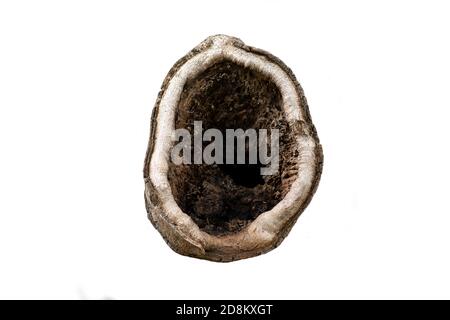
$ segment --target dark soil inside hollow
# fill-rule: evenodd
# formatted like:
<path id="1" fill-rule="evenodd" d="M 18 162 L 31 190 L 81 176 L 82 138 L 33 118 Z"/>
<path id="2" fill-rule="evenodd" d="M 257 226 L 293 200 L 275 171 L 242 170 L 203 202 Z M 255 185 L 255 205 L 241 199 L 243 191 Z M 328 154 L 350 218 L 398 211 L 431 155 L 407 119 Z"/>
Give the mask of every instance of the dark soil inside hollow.
<path id="1" fill-rule="evenodd" d="M 203 231 L 216 235 L 221 235 L 240 231 L 263 212 L 271 209 L 286 195 L 297 172 L 298 165 L 297 161 L 298 151 L 290 128 L 282 112 L 282 98 L 279 90 L 273 82 L 254 71 L 225 60 L 214 65 L 186 84 L 183 90 L 178 106 L 175 127 L 188 129 L 193 136 L 193 121 L 202 121 L 204 131 L 210 128 L 219 129 L 225 138 L 225 129 L 269 129 L 278 129 L 280 150 L 279 167 L 277 174 L 264 176 L 260 174 L 261 164 L 190 164 L 176 165 L 170 162 L 168 178 L 175 200 L 181 209 L 191 217 Z"/>

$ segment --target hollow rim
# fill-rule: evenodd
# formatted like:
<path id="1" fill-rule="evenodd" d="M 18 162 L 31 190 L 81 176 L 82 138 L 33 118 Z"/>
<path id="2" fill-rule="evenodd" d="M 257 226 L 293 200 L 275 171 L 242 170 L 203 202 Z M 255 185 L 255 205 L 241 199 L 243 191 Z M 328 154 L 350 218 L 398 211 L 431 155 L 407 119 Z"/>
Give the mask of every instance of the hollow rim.
<path id="1" fill-rule="evenodd" d="M 146 184 L 146 198 L 149 217 L 172 248 L 179 253 L 217 261 L 229 261 L 248 257 L 263 253 L 277 246 L 285 237 L 300 214 L 308 204 L 318 185 L 322 168 L 323 158 L 321 146 L 311 119 L 303 91 L 292 72 L 287 66 L 277 58 L 264 51 L 246 46 L 240 39 L 222 35 L 217 35 L 208 38 L 176 63 L 165 79 L 152 115 L 151 134 L 144 167 L 144 177 Z M 261 214 L 244 229 L 236 233 L 223 236 L 214 236 L 199 229 L 192 219 L 179 208 L 173 196 L 167 176 L 172 134 L 175 124 L 176 108 L 185 83 L 216 63 L 224 60 L 228 60 L 261 73 L 268 77 L 280 90 L 282 97 L 282 104 L 286 119 L 294 132 L 298 144 L 300 161 L 297 176 L 285 197 L 271 209 Z"/>

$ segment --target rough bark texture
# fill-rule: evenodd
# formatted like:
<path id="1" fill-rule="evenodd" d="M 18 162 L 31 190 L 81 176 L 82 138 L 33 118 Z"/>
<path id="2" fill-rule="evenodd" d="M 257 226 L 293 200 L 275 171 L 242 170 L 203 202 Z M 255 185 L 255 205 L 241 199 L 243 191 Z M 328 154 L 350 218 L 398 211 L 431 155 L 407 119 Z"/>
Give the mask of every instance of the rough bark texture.
<path id="1" fill-rule="evenodd" d="M 204 41 L 176 63 L 169 72 L 164 81 L 152 114 L 150 138 L 144 165 L 145 197 L 148 217 L 172 249 L 181 254 L 216 261 L 230 261 L 250 257 L 264 253 L 278 246 L 287 235 L 301 213 L 309 203 L 317 187 L 322 170 L 323 156 L 318 137 L 310 116 L 305 96 L 292 71 L 277 58 L 267 52 L 244 45 L 239 39 L 223 36 L 213 36 Z M 154 185 L 151 175 L 151 164 L 155 144 L 158 138 L 156 128 L 167 124 L 157 122 L 161 101 L 172 79 L 186 62 L 211 48 L 217 39 L 254 56 L 277 66 L 287 75 L 289 82 L 295 89 L 296 100 L 302 116 L 298 121 L 287 120 L 280 89 L 269 77 L 251 66 L 244 65 L 225 59 L 220 59 L 195 76 L 184 83 L 176 108 L 173 127 L 192 130 L 193 120 L 203 120 L 203 129 L 216 128 L 222 131 L 228 128 L 280 129 L 280 168 L 277 175 L 261 176 L 259 172 L 260 165 L 176 165 L 169 163 L 166 175 L 170 188 L 163 189 Z M 284 209 L 276 207 L 288 193 L 296 180 L 302 178 L 301 162 L 307 162 L 312 169 L 305 193 L 295 204 Z M 313 145 L 309 157 L 301 156 L 307 153 L 297 142 L 300 138 L 309 139 Z M 169 213 L 166 197 L 171 197 L 179 208 L 178 214 Z M 278 217 L 289 217 L 284 220 Z"/>

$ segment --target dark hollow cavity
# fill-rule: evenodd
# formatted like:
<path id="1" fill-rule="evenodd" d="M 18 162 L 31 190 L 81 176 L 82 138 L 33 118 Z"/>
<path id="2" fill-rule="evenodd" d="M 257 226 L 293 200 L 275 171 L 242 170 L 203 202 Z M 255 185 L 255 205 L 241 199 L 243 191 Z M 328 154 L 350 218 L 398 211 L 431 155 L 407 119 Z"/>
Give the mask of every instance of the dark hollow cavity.
<path id="1" fill-rule="evenodd" d="M 170 162 L 168 176 L 174 198 L 180 208 L 189 215 L 202 230 L 213 235 L 224 235 L 240 231 L 244 228 L 260 214 L 273 208 L 286 195 L 297 173 L 298 164 L 297 162 L 298 150 L 290 128 L 282 110 L 282 99 L 280 91 L 272 81 L 255 71 L 225 60 L 210 67 L 195 78 L 186 83 L 178 105 L 175 123 L 175 127 L 188 129 L 193 136 L 193 121 L 202 121 L 203 132 L 210 128 L 217 128 L 223 133 L 225 146 L 225 129 L 269 129 L 278 129 L 280 152 L 278 173 L 271 175 L 262 176 L 260 172 L 261 164 L 190 164 L 176 165 Z M 205 141 L 204 146 L 210 143 Z"/>

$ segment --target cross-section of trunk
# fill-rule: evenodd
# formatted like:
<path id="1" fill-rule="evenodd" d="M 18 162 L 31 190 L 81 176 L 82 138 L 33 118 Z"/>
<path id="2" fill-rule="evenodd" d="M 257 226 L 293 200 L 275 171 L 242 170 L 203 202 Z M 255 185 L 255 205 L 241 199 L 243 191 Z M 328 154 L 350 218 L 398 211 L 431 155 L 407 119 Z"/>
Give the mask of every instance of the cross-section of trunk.
<path id="1" fill-rule="evenodd" d="M 175 64 L 164 81 L 153 112 L 151 122 L 151 134 L 146 156 L 144 171 L 146 208 L 150 220 L 172 249 L 181 254 L 216 261 L 231 261 L 250 257 L 264 253 L 278 246 L 287 235 L 301 213 L 309 203 L 317 187 L 322 169 L 322 151 L 317 134 L 311 119 L 303 91 L 290 69 L 276 57 L 264 51 L 247 46 L 239 39 L 218 34 L 208 38 Z M 202 123 L 202 130 L 214 129 L 224 133 L 228 129 L 278 129 L 279 141 L 277 170 L 268 175 L 261 174 L 262 163 L 244 164 L 214 163 L 175 164 L 171 159 L 171 151 L 174 145 L 173 136 L 176 129 L 184 129 L 193 133 L 195 121 Z"/>

